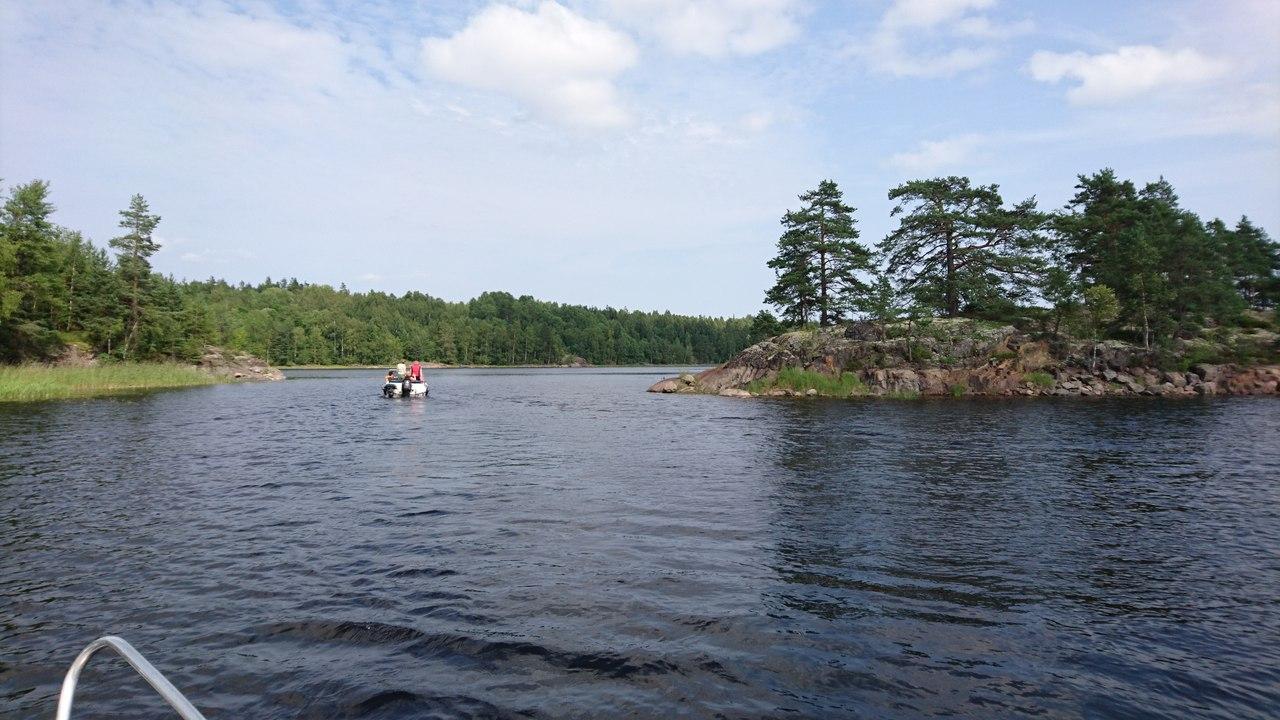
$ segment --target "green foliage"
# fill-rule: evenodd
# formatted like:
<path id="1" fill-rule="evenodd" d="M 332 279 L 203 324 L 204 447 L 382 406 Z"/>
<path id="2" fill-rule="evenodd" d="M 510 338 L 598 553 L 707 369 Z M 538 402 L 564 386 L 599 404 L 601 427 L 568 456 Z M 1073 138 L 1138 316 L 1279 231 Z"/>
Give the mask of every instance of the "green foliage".
<path id="1" fill-rule="evenodd" d="M 966 385 L 957 382 L 949 387 L 950 394 L 954 397 L 962 397 L 967 393 L 968 389 Z"/>
<path id="2" fill-rule="evenodd" d="M 785 389 L 803 393 L 810 389 L 815 389 L 820 396 L 846 397 L 855 394 L 860 394 L 865 391 L 865 386 L 854 373 L 844 372 L 836 375 L 790 367 L 781 369 L 775 379 L 769 380 L 758 380 L 748 385 L 747 389 L 751 392 L 759 393 L 772 389 Z"/>
<path id="3" fill-rule="evenodd" d="M 1000 362 L 1014 359 L 1018 357 L 1018 353 L 1010 350 L 1003 350 L 992 354 L 992 359 Z"/>
<path id="4" fill-rule="evenodd" d="M 749 335 L 752 344 L 781 334 L 784 330 L 782 324 L 776 319 L 774 315 L 766 310 L 762 310 L 752 318 Z"/>
<path id="5" fill-rule="evenodd" d="M 1048 388 L 1053 386 L 1055 382 L 1053 376 L 1046 372 L 1040 371 L 1035 371 L 1024 374 L 1023 379 L 1027 382 L 1041 388 Z"/>
<path id="6" fill-rule="evenodd" d="M 111 239 L 109 245 L 118 251 L 116 264 L 123 282 L 124 298 L 129 308 L 129 318 L 122 353 L 123 357 L 128 357 L 130 349 L 139 342 L 139 335 L 142 330 L 144 306 L 148 304 L 147 292 L 150 288 L 152 273 L 149 259 L 160 247 L 154 240 L 153 233 L 161 218 L 150 213 L 149 207 L 142 195 L 136 194 L 131 198 L 130 207 L 121 212 L 119 226 L 126 231 L 124 235 Z"/>
<path id="7" fill-rule="evenodd" d="M 28 401 L 108 395 L 125 393 L 148 389 L 212 385 L 217 381 L 211 374 L 189 365 L 165 364 L 123 363 L 83 368 L 34 365 L 0 366 L 0 401 Z"/>
<path id="8" fill-rule="evenodd" d="M 972 186 L 968 177 L 950 177 L 908 182 L 889 191 L 889 199 L 897 202 L 890 215 L 899 218 L 899 227 L 880 242 L 880 252 L 889 274 L 897 279 L 901 290 L 911 295 L 917 303 L 950 317 L 955 317 L 964 309 L 974 311 L 1029 298 L 1043 268 L 1041 256 L 1045 240 L 1040 233 L 1048 217 L 1037 210 L 1034 197 L 1007 209 L 996 185 Z"/>
<path id="9" fill-rule="evenodd" d="M 1056 247 L 1060 265 L 1080 286 L 1103 285 L 1115 292 L 1118 323 L 1147 348 L 1176 336 L 1187 336 L 1211 320 L 1222 322 L 1236 316 L 1245 304 L 1264 305 L 1275 300 L 1268 292 L 1280 272 L 1280 249 L 1244 218 L 1233 232 L 1217 219 L 1206 226 L 1195 214 L 1181 208 L 1172 186 L 1162 179 L 1138 189 L 1132 182 L 1119 180 L 1110 168 L 1089 176 L 1081 176 L 1066 211 L 1054 220 Z"/>
<path id="10" fill-rule="evenodd" d="M 842 194 L 834 180 L 822 180 L 817 189 L 798 196 L 803 204 L 800 210 L 787 212 L 781 220 L 785 230 L 778 242 L 778 254 L 767 264 L 776 272 L 776 283 L 766 294 L 766 302 L 779 308 L 787 322 L 798 325 L 806 323 L 816 314 L 820 326 L 832 325 L 839 321 L 845 312 L 854 308 L 867 287 L 857 273 L 871 270 L 871 252 L 856 240 L 859 236 L 853 216 L 854 208 L 844 203 Z"/>
<path id="11" fill-rule="evenodd" d="M 1081 299 L 1074 312 L 1073 324 L 1081 336 L 1096 340 L 1101 337 L 1104 328 L 1119 316 L 1120 307 L 1115 293 L 1108 286 L 1098 284 L 1088 287 L 1081 293 Z"/>

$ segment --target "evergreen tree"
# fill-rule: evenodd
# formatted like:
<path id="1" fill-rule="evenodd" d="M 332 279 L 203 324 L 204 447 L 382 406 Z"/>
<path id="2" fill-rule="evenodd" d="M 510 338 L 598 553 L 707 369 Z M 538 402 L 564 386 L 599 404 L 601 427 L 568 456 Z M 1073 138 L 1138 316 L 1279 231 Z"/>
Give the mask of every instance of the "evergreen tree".
<path id="1" fill-rule="evenodd" d="M 1211 224 L 1206 227 L 1194 214 L 1182 209 L 1171 185 L 1162 179 L 1137 190 L 1132 182 L 1119 180 L 1109 168 L 1090 176 L 1080 176 L 1075 195 L 1055 221 L 1058 247 L 1065 266 L 1081 286 L 1103 285 L 1114 291 L 1118 304 L 1120 325 L 1130 328 L 1145 347 L 1179 333 L 1189 334 L 1208 321 L 1222 322 L 1236 316 L 1242 304 L 1234 288 L 1230 263 L 1223 258 L 1234 241 Z"/>
<path id="2" fill-rule="evenodd" d="M 1226 264 L 1237 292 L 1249 307 L 1261 309 L 1280 305 L 1280 243 L 1271 240 L 1265 231 L 1255 225 L 1246 217 L 1242 217 L 1233 229 L 1228 229 L 1221 220 L 1213 220 L 1206 229 L 1216 242 L 1223 260 Z"/>
<path id="3" fill-rule="evenodd" d="M 761 310 L 757 315 L 752 318 L 750 329 L 750 342 L 754 344 L 761 341 L 778 335 L 782 332 L 783 328 L 774 315 L 766 310 Z"/>
<path id="4" fill-rule="evenodd" d="M 57 344 L 54 318 L 61 288 L 57 268 L 57 252 L 54 227 L 50 220 L 54 207 L 48 198 L 48 182 L 36 180 L 13 188 L 0 209 L 0 349 L 0 358 L 11 360 L 45 353 Z"/>
<path id="5" fill-rule="evenodd" d="M 816 287 L 813 280 L 807 239 L 802 232 L 793 229 L 785 231 L 778 242 L 778 253 L 767 265 L 775 271 L 776 283 L 766 292 L 765 303 L 778 307 L 784 320 L 791 325 L 804 325 L 810 321 L 816 301 Z"/>
<path id="6" fill-rule="evenodd" d="M 161 218 L 151 213 L 148 205 L 142 195 L 136 193 L 131 200 L 129 208 L 120 212 L 121 218 L 119 226 L 126 231 L 124 235 L 111 239 L 110 246 L 118 250 L 117 266 L 125 284 L 125 296 L 128 306 L 128 324 L 122 352 L 125 358 L 137 343 L 141 326 L 146 293 L 151 274 L 149 259 L 160 247 L 153 237 L 153 233 Z"/>
<path id="7" fill-rule="evenodd" d="M 822 180 L 817 189 L 798 196 L 803 204 L 800 210 L 787 212 L 781 220 L 785 230 L 778 243 L 779 254 L 768 264 L 777 271 L 777 284 L 767 293 L 766 301 L 781 308 L 785 317 L 795 322 L 805 323 L 815 311 L 821 326 L 831 325 L 839 321 L 844 313 L 854 306 L 856 298 L 866 288 L 857 273 L 871 270 L 871 253 L 856 240 L 859 236 L 853 216 L 854 208 L 844 203 L 842 194 L 834 180 Z"/>
<path id="8" fill-rule="evenodd" d="M 889 274 L 922 305 L 931 307 L 952 318 L 964 308 L 979 310 L 1028 297 L 1044 267 L 1040 255 L 1044 240 L 1040 233 L 1047 216 L 1037 211 L 1034 197 L 1007 209 L 995 185 L 973 187 L 967 177 L 951 177 L 907 182 L 889 191 L 889 198 L 897 203 L 890 215 L 900 217 L 899 226 L 879 244 Z"/>

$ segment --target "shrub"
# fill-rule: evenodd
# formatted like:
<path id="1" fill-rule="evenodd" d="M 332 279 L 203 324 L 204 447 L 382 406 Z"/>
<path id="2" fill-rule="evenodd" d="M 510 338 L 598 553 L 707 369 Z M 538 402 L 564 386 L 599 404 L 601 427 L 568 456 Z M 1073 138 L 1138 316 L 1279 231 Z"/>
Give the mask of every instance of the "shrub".
<path id="1" fill-rule="evenodd" d="M 1018 353 L 1010 350 L 1004 350 L 995 353 L 990 357 L 997 361 L 1002 361 L 1011 360 L 1018 357 Z"/>
<path id="2" fill-rule="evenodd" d="M 953 397 L 960 397 L 966 394 L 968 388 L 963 384 L 958 383 L 950 386 L 950 392 Z"/>

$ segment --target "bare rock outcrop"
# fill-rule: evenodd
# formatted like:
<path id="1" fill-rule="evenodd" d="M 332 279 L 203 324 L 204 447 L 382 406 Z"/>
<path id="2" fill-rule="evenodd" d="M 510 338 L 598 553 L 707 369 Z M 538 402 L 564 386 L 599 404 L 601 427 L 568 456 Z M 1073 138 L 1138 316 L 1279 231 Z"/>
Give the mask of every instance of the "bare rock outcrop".
<path id="1" fill-rule="evenodd" d="M 286 375 L 278 369 L 270 366 L 264 361 L 246 353 L 235 353 L 216 346 L 206 346 L 205 350 L 196 365 L 219 377 L 235 380 L 254 381 L 263 381 L 284 380 Z"/>

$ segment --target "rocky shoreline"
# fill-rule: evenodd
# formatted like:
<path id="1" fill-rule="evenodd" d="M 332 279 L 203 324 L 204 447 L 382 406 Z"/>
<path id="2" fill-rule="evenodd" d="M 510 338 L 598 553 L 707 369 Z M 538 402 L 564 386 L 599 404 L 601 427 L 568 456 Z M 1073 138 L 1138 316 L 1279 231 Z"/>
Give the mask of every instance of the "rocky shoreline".
<path id="1" fill-rule="evenodd" d="M 698 393 L 740 397 L 833 395 L 813 387 L 777 385 L 780 375 L 791 369 L 818 374 L 811 377 L 843 379 L 839 395 L 859 397 L 978 396 L 1141 396 L 1280 395 L 1280 335 L 1259 329 L 1233 339 L 1230 348 L 1200 340 L 1181 342 L 1170 356 L 1114 340 L 1098 342 L 1036 339 L 1012 326 L 999 326 L 966 320 L 937 320 L 924 331 L 864 323 L 813 331 L 798 331 L 774 337 L 751 346 L 723 365 L 698 373 L 664 379 L 648 389 L 657 393 Z M 1240 355 L 1243 348 L 1246 357 L 1262 359 L 1258 362 L 1192 362 L 1195 358 Z"/>
<path id="2" fill-rule="evenodd" d="M 285 379 L 284 373 L 278 369 L 270 366 L 264 361 L 246 353 L 233 353 L 222 348 L 213 346 L 206 346 L 204 352 L 195 365 L 223 381 L 276 381 Z"/>

